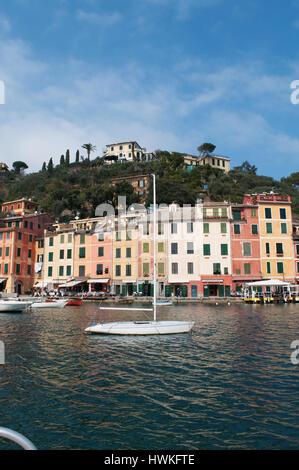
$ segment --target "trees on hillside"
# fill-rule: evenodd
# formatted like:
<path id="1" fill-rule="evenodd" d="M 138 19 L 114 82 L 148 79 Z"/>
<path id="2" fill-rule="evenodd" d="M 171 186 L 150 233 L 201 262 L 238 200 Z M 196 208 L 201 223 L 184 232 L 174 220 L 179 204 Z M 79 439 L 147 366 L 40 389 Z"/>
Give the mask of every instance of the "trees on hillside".
<path id="1" fill-rule="evenodd" d="M 96 149 L 96 147 L 90 143 L 89 143 L 82 145 L 82 148 L 86 150 L 87 151 L 87 155 L 89 162 L 90 160 L 90 156 L 92 151 L 93 153 Z"/>
<path id="2" fill-rule="evenodd" d="M 197 149 L 201 157 L 203 157 L 213 153 L 216 148 L 216 146 L 210 143 L 204 143 L 197 148 Z"/>

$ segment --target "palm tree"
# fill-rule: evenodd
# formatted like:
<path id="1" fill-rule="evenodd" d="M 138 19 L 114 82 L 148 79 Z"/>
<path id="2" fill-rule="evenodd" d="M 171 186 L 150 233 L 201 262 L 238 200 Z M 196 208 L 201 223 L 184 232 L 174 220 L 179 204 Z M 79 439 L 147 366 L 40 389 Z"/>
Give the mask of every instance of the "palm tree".
<path id="1" fill-rule="evenodd" d="M 89 160 L 90 162 L 90 155 L 92 151 L 93 153 L 96 149 L 97 148 L 90 143 L 88 143 L 83 145 L 82 144 L 82 148 L 86 150 L 87 150 L 88 161 Z"/>

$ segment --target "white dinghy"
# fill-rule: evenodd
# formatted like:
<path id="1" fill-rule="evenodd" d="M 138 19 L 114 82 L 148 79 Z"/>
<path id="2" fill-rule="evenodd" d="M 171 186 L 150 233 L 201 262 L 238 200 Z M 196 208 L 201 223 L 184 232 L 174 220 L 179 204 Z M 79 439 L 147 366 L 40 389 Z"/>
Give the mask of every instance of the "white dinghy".
<path id="1" fill-rule="evenodd" d="M 43 309 L 48 308 L 46 309 L 53 308 L 63 308 L 67 305 L 68 301 L 69 300 L 51 300 L 47 301 L 34 301 L 31 306 L 32 309 Z"/>
<path id="2" fill-rule="evenodd" d="M 155 175 L 153 174 L 153 180 L 154 230 L 154 235 L 153 239 L 154 245 L 154 263 L 153 304 L 153 309 L 142 309 L 134 308 L 130 309 L 124 308 L 103 307 L 102 310 L 117 310 L 136 311 L 138 310 L 154 312 L 154 317 L 152 321 L 134 321 L 122 322 L 100 323 L 90 326 L 84 330 L 86 333 L 123 335 L 160 335 L 186 333 L 189 333 L 192 329 L 195 323 L 192 321 L 157 321 L 156 309 L 159 304 L 156 299 L 156 277 L 157 260 L 156 233 L 156 184 Z"/>

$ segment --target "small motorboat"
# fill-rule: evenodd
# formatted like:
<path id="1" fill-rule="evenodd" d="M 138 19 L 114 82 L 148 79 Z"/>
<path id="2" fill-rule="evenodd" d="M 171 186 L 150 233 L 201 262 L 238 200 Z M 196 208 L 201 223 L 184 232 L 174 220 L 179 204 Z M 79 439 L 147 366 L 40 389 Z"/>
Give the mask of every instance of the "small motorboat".
<path id="1" fill-rule="evenodd" d="M 42 301 L 36 301 L 32 303 L 31 308 L 35 309 L 54 308 L 63 308 L 67 305 L 68 301 L 69 300 L 58 300 L 51 299 Z"/>
<path id="2" fill-rule="evenodd" d="M 0 312 L 23 312 L 27 310 L 28 310 L 32 303 L 30 302 L 14 300 L 0 300 Z"/>
<path id="3" fill-rule="evenodd" d="M 74 298 L 75 299 L 69 299 L 67 303 L 67 306 L 81 306 L 82 304 L 82 299 L 78 299 Z"/>
<path id="4" fill-rule="evenodd" d="M 157 307 L 162 306 L 169 306 L 173 305 L 172 301 L 157 301 L 156 304 Z"/>

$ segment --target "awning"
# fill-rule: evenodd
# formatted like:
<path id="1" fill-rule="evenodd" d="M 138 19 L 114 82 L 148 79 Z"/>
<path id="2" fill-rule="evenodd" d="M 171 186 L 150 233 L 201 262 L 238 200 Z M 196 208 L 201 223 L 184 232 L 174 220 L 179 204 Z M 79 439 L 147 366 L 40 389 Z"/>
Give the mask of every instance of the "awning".
<path id="1" fill-rule="evenodd" d="M 110 278 L 102 278 L 104 279 L 99 278 L 97 279 L 89 279 L 88 278 L 87 283 L 91 284 L 96 283 L 107 284 L 110 280 Z"/>
<path id="2" fill-rule="evenodd" d="M 7 278 L 1 278 L 0 280 L 0 284 L 7 280 Z"/>
<path id="3" fill-rule="evenodd" d="M 64 288 L 74 287 L 75 286 L 83 283 L 87 281 L 85 280 L 72 280 L 74 281 L 70 281 L 59 285 L 58 287 L 61 288 L 63 287 Z"/>
<path id="4" fill-rule="evenodd" d="M 203 283 L 216 284 L 221 284 L 225 281 L 222 279 L 203 279 L 202 281 Z"/>
<path id="5" fill-rule="evenodd" d="M 34 288 L 44 288 L 48 286 L 49 285 L 49 281 L 41 281 L 34 285 Z"/>
<path id="6" fill-rule="evenodd" d="M 173 281 L 175 280 L 170 280 L 169 283 L 172 284 L 187 284 L 190 282 L 187 280 L 177 280 Z"/>
<path id="7" fill-rule="evenodd" d="M 271 280 L 258 281 L 254 282 L 246 283 L 246 286 L 254 287 L 265 286 L 288 286 L 291 284 L 288 282 L 282 281 L 278 279 L 269 279 Z"/>

